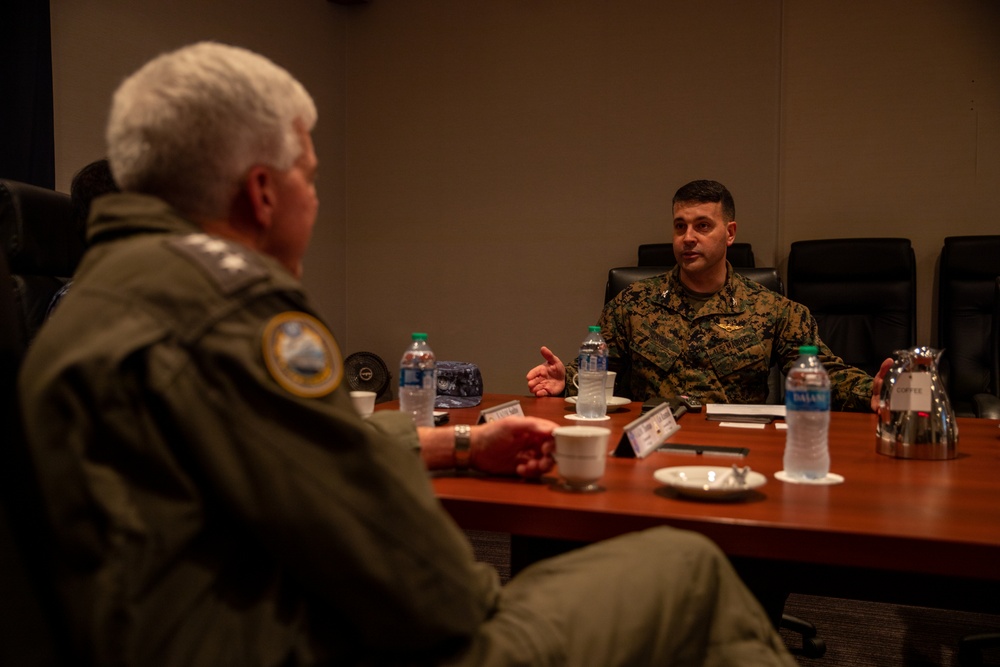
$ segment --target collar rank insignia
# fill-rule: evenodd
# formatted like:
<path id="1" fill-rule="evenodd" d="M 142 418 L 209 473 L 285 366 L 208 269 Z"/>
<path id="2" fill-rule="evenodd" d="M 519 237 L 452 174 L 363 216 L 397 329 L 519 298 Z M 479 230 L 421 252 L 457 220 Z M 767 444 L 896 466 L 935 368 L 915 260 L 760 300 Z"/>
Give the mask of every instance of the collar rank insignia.
<path id="1" fill-rule="evenodd" d="M 717 326 L 725 331 L 730 332 L 741 330 L 744 326 L 740 325 L 724 323 L 716 323 Z"/>
<path id="2" fill-rule="evenodd" d="M 340 350 L 328 329 L 316 317 L 300 312 L 286 312 L 275 316 L 265 325 L 262 340 L 264 361 L 271 375 L 280 386 L 294 395 L 306 398 L 318 398 L 331 393 L 341 382 L 343 375 L 343 367 Z"/>

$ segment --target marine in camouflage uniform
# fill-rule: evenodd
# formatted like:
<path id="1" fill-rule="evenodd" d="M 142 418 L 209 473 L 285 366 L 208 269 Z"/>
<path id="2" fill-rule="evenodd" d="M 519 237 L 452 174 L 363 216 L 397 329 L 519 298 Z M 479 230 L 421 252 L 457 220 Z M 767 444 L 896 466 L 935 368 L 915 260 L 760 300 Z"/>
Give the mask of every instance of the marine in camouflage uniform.
<path id="1" fill-rule="evenodd" d="M 609 349 L 609 369 L 619 371 L 618 389 L 641 401 L 656 396 L 667 398 L 685 394 L 707 403 L 759 404 L 767 402 L 769 369 L 775 365 L 785 374 L 796 360 L 800 345 L 817 345 L 819 357 L 831 378 L 831 407 L 840 410 L 869 411 L 874 379 L 859 369 L 846 364 L 820 340 L 817 325 L 806 307 L 736 273 L 728 262 L 726 282 L 721 290 L 704 300 L 686 291 L 679 278 L 679 266 L 669 273 L 632 283 L 606 305 L 598 322 Z M 577 360 L 567 365 L 567 387 L 574 388 Z"/>

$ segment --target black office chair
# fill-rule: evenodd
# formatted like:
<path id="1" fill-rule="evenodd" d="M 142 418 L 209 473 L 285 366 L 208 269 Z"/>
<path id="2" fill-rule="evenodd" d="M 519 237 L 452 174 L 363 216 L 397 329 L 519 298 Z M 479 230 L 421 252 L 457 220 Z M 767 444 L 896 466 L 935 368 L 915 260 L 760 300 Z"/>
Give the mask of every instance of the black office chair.
<path id="1" fill-rule="evenodd" d="M 641 244 L 638 248 L 637 266 L 672 266 L 676 264 L 676 260 L 671 243 L 653 243 L 651 244 Z M 728 247 L 726 256 L 728 261 L 735 267 L 755 267 L 755 261 L 752 248 L 750 243 L 734 243 Z"/>
<path id="2" fill-rule="evenodd" d="M 628 267 L 617 267 L 609 270 L 605 294 L 605 304 L 631 283 L 658 275 L 670 272 L 674 266 L 632 266 Z M 740 275 L 755 281 L 780 294 L 784 295 L 784 285 L 777 270 L 773 268 L 753 267 L 738 267 L 734 266 L 734 270 Z"/>
<path id="3" fill-rule="evenodd" d="M 995 280 L 994 299 L 994 308 L 991 320 L 991 334 L 989 351 L 992 359 L 991 366 L 991 381 L 989 394 L 975 396 L 976 413 L 978 417 L 990 419 L 1000 419 L 1000 276 Z"/>
<path id="4" fill-rule="evenodd" d="M 0 244 L 9 264 L 15 291 L 15 304 L 19 314 L 17 321 L 24 341 L 30 343 L 44 321 L 53 298 L 73 274 L 84 250 L 84 240 L 76 224 L 72 205 L 69 195 L 14 181 L 0 179 Z"/>
<path id="5" fill-rule="evenodd" d="M 992 320 L 991 352 L 993 356 L 992 371 L 992 394 L 1000 398 L 1000 277 L 998 277 L 995 284 L 994 309 Z M 989 417 L 990 418 L 1000 419 L 1000 414 Z"/>
<path id="6" fill-rule="evenodd" d="M 1000 277 L 995 278 L 993 310 L 991 319 L 990 352 L 991 356 L 991 394 L 978 394 L 974 396 L 974 401 L 976 416 L 989 419 L 1000 419 Z M 967 636 L 961 639 L 958 652 L 958 662 L 961 667 L 978 667 L 983 664 L 983 651 L 1000 648 L 1000 633 L 993 632 Z"/>
<path id="7" fill-rule="evenodd" d="M 1000 419 L 1000 276 L 994 280 L 994 295 L 989 350 L 991 357 L 991 371 L 990 394 L 974 394 L 974 405 L 976 416 L 991 419 Z M 959 643 L 958 662 L 961 667 L 980 667 L 983 663 L 983 651 L 1000 648 L 1000 633 L 992 632 L 963 637 Z"/>
<path id="8" fill-rule="evenodd" d="M 874 376 L 883 361 L 896 351 L 913 347 L 916 343 L 916 263 L 910 240 L 900 238 L 865 238 L 800 241 L 791 244 L 787 277 L 789 298 L 807 306 L 816 320 L 821 338 L 833 352 L 850 364 Z"/>
<path id="9" fill-rule="evenodd" d="M 44 524 L 40 494 L 33 484 L 27 453 L 22 436 L 16 391 L 16 377 L 25 346 L 18 326 L 11 326 L 17 317 L 10 272 L 4 254 L 0 253 L 0 359 L 0 421 L 3 425 L 3 444 L 0 448 L 0 601 L 0 664 L 30 667 L 51 667 L 71 664 L 67 629 L 62 619 L 48 573 L 48 554 L 52 554 L 51 543 L 41 528 Z"/>
<path id="10" fill-rule="evenodd" d="M 939 262 L 938 297 L 938 348 L 942 350 L 941 371 L 952 407 L 957 416 L 984 416 L 995 413 L 995 405 L 997 378 L 994 370 L 992 336 L 996 280 L 1000 273 L 1000 236 L 957 236 L 945 238 Z"/>
<path id="11" fill-rule="evenodd" d="M 11 181 L 0 181 L 0 338 L 0 422 L 3 426 L 3 441 L 0 447 L 0 622 L 0 664 L 39 667 L 76 664 L 70 648 L 69 631 L 52 586 L 50 557 L 55 552 L 51 535 L 47 532 L 40 491 L 37 487 L 22 432 L 16 387 L 17 373 L 28 344 L 42 322 L 51 297 L 71 273 L 83 250 L 67 195 Z M 45 275 L 46 270 L 56 270 L 61 278 Z"/>

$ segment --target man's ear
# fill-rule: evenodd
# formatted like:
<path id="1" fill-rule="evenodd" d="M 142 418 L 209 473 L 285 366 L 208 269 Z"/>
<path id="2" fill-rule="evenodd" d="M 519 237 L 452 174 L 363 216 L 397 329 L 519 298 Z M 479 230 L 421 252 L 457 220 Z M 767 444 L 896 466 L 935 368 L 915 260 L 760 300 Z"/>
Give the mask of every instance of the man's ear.
<path id="1" fill-rule="evenodd" d="M 270 228 L 277 203 L 274 179 L 271 170 L 261 165 L 254 165 L 249 171 L 245 179 L 245 189 L 254 221 L 262 228 Z"/>
<path id="2" fill-rule="evenodd" d="M 727 246 L 731 245 L 735 240 L 737 225 L 736 221 L 731 221 L 726 224 L 727 240 Z"/>

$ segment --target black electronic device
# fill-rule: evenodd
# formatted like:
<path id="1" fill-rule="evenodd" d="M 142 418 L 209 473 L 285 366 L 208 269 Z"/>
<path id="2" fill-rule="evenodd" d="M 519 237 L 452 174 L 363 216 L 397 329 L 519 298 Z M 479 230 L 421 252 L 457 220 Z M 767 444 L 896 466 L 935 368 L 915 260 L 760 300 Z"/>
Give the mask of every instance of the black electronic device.
<path id="1" fill-rule="evenodd" d="M 681 395 L 676 398 L 680 401 L 680 403 L 687 407 L 688 411 L 693 412 L 702 412 L 702 404 L 699 399 L 686 395 Z"/>
<path id="2" fill-rule="evenodd" d="M 716 413 L 706 415 L 705 419 L 711 421 L 721 421 L 737 423 L 769 424 L 775 420 L 775 416 L 771 415 L 741 414 L 730 414 Z"/>
<path id="3" fill-rule="evenodd" d="M 376 393 L 376 402 L 382 402 L 391 398 L 390 383 L 391 376 L 388 368 L 384 361 L 377 355 L 371 352 L 360 351 L 351 354 L 344 359 L 344 372 L 346 381 L 352 390 L 363 391 L 372 391 Z"/>
<path id="4" fill-rule="evenodd" d="M 668 402 L 668 400 L 661 397 L 654 397 L 645 401 L 642 405 L 641 409 L 641 413 L 644 414 L 649 411 L 665 402 Z"/>
<path id="5" fill-rule="evenodd" d="M 641 414 L 645 414 L 660 405 L 664 403 L 670 404 L 675 420 L 678 419 L 690 409 L 677 398 L 667 399 L 660 397 L 654 397 L 645 401 L 642 405 L 641 410 Z M 696 411 L 701 411 L 699 407 Z"/>

